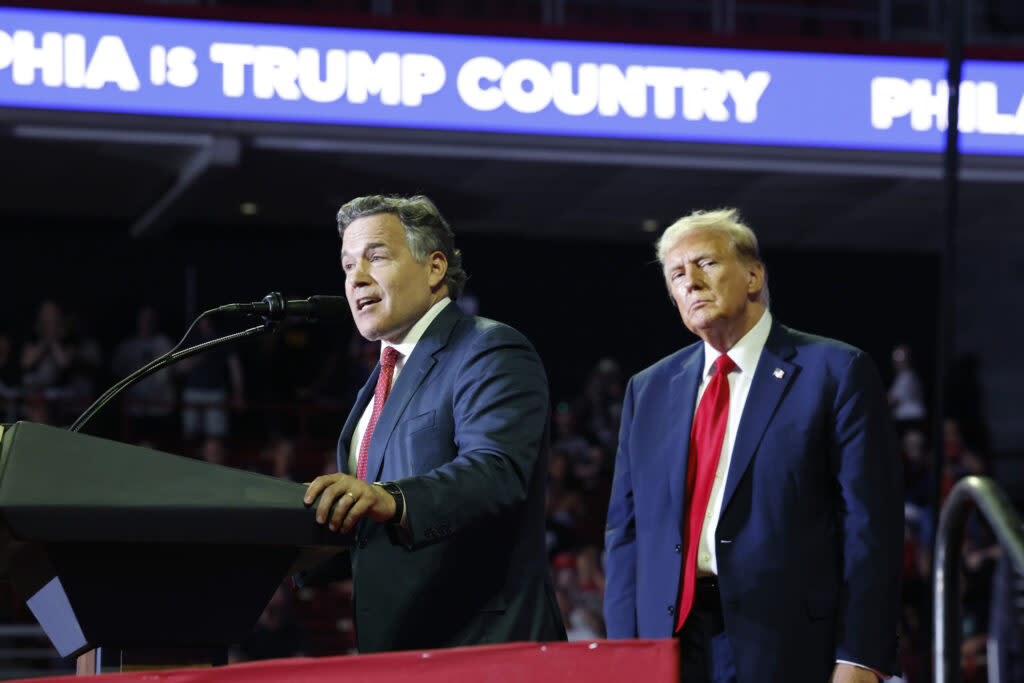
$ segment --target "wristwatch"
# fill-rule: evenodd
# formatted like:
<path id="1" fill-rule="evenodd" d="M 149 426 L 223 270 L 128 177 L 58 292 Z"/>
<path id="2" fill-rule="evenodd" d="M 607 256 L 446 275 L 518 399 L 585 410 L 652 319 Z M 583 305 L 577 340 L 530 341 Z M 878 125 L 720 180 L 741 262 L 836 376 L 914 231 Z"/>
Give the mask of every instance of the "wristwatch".
<path id="1" fill-rule="evenodd" d="M 393 482 L 375 482 L 375 485 L 381 487 L 393 497 L 396 505 L 394 515 L 385 523 L 398 525 L 402 519 L 405 505 L 403 493 L 398 485 Z"/>

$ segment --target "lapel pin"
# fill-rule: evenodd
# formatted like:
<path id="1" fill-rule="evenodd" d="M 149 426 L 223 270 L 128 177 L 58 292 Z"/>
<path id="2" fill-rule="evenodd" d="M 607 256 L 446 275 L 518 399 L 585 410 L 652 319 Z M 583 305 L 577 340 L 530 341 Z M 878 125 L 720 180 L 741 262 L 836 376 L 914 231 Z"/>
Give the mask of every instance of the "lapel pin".
<path id="1" fill-rule="evenodd" d="M 785 375 L 785 371 L 784 370 L 780 368 L 776 368 L 773 373 L 774 377 L 778 379 L 782 379 Z"/>

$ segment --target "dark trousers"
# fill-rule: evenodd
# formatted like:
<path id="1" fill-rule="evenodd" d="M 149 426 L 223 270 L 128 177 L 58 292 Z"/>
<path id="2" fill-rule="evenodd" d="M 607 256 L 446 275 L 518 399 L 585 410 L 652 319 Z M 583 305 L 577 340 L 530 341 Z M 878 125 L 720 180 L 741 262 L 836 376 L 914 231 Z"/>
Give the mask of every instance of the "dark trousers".
<path id="1" fill-rule="evenodd" d="M 680 639 L 682 683 L 735 683 L 736 676 L 732 650 L 725 630 L 720 596 L 716 577 L 697 578 L 694 604 L 681 629 L 676 635 Z"/>

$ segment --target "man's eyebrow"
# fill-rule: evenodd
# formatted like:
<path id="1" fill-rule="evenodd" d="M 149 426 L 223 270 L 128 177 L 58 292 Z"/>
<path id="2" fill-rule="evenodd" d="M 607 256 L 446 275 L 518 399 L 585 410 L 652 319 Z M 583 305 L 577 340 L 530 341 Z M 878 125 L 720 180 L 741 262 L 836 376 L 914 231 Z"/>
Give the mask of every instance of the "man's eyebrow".
<path id="1" fill-rule="evenodd" d="M 373 249 L 383 247 L 388 248 L 387 244 L 383 242 L 372 242 L 365 245 L 361 251 L 363 254 Z M 348 251 L 342 249 L 341 255 L 343 256 L 352 254 L 358 252 Z"/>
<path id="2" fill-rule="evenodd" d="M 666 267 L 680 267 L 687 263 L 695 263 L 706 258 L 714 258 L 713 252 L 709 251 L 702 251 L 695 254 L 682 256 L 666 263 Z"/>

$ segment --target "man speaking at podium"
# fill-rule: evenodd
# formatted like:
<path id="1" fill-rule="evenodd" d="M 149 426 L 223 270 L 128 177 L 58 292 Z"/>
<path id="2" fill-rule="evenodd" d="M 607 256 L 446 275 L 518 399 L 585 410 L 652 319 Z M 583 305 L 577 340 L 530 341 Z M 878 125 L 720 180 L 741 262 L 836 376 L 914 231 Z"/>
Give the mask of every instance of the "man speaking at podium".
<path id="1" fill-rule="evenodd" d="M 429 199 L 370 196 L 350 200 L 338 213 L 345 291 L 357 329 L 369 341 L 381 340 L 381 362 L 360 392 L 341 434 L 338 446 L 339 473 L 317 477 L 308 488 L 304 502 L 316 505 L 316 520 L 342 533 L 355 532 L 351 550 L 356 638 L 360 652 L 436 648 L 485 643 L 564 640 L 565 634 L 546 562 L 543 509 L 548 437 L 548 394 L 546 376 L 535 349 L 519 332 L 496 321 L 465 315 L 454 303 L 466 280 L 452 230 Z"/>
<path id="2" fill-rule="evenodd" d="M 684 682 L 844 683 L 874 680 L 898 672 L 896 641 L 902 561 L 902 497 L 899 455 L 895 451 L 884 391 L 874 365 L 863 352 L 841 343 L 795 331 L 780 324 L 769 312 L 765 270 L 753 232 L 739 221 L 734 210 L 694 213 L 667 228 L 657 247 L 669 293 L 685 324 L 700 340 L 634 376 L 627 387 L 606 532 L 607 562 L 605 612 L 609 637 L 680 638 Z"/>

